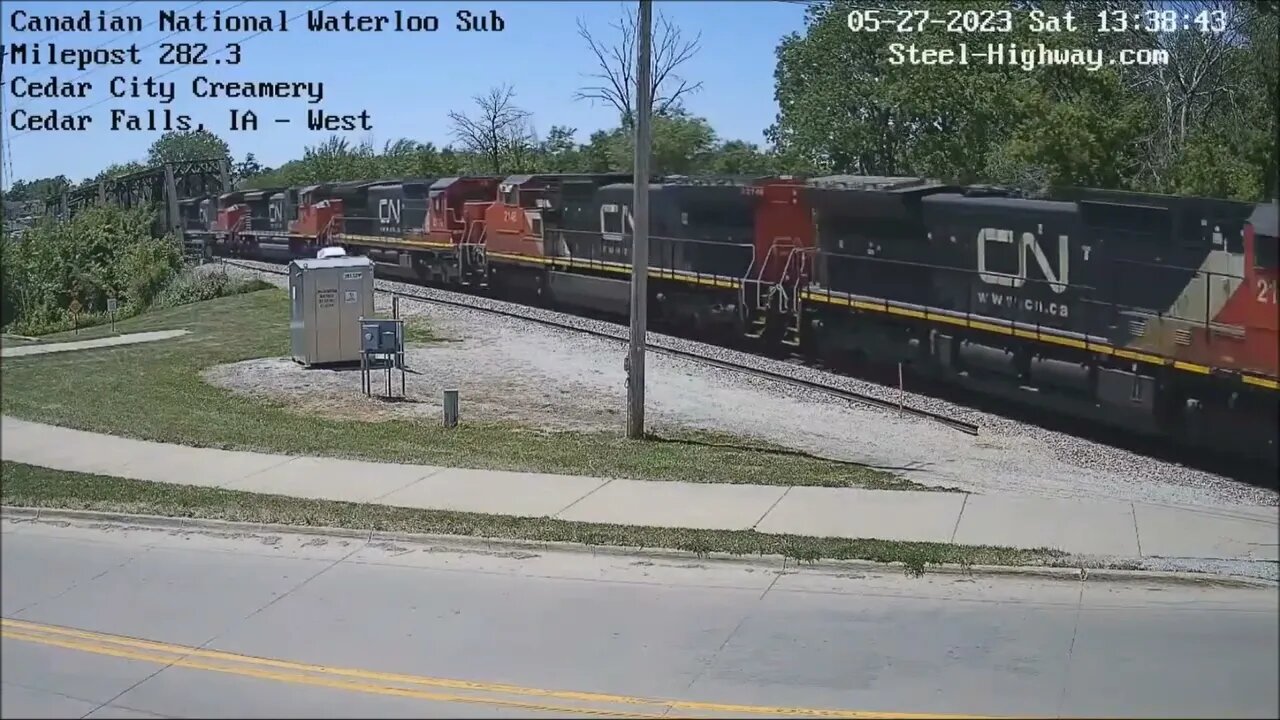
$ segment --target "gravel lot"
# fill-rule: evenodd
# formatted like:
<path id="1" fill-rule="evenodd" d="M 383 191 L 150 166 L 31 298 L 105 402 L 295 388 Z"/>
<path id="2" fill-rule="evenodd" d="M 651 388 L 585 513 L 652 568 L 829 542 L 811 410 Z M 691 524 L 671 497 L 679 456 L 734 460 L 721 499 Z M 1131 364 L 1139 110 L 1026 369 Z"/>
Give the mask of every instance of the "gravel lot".
<path id="1" fill-rule="evenodd" d="M 650 352 L 647 363 L 647 418 L 654 431 L 697 428 L 753 437 L 820 455 L 898 470 L 918 483 L 957 487 L 977 493 L 1089 498 L 1176 504 L 1235 504 L 1277 506 L 1280 498 L 1275 492 L 907 392 L 906 403 L 978 423 L 983 428 L 977 439 L 931 422 L 865 407 L 779 383 L 712 368 Z M 277 397 L 306 410 L 363 418 L 416 415 L 439 416 L 441 391 L 448 386 L 460 390 L 463 421 L 507 419 L 557 429 L 621 428 L 625 417 L 625 344 L 470 310 L 400 300 L 402 317 L 423 317 L 446 342 L 408 347 L 407 403 L 388 403 L 363 399 L 358 371 L 305 370 L 286 359 L 259 359 L 208 370 L 206 380 L 234 392 Z M 651 333 L 649 341 L 727 359 L 748 358 L 752 364 L 895 400 L 897 392 L 842 376 Z M 621 338 L 625 328 L 530 308 L 520 308 L 529 315 L 548 315 L 583 326 L 611 328 Z M 379 288 L 432 296 L 457 295 L 379 280 Z M 262 278 L 283 287 L 288 278 L 263 272 Z M 390 297 L 380 293 L 376 304 L 388 310 Z M 468 302 L 513 306 L 470 297 Z"/>

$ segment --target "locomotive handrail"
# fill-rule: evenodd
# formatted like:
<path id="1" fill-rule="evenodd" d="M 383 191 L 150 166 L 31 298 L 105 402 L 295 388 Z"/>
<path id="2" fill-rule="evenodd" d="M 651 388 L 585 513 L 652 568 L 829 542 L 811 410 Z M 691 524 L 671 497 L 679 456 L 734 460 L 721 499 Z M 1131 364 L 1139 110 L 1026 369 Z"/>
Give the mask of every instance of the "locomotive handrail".
<path id="1" fill-rule="evenodd" d="M 727 242 L 719 240 L 696 238 L 655 235 L 651 233 L 648 238 L 652 241 L 658 241 L 684 243 L 701 244 L 717 247 L 726 247 L 749 248 L 755 247 L 753 242 Z M 557 228 L 561 232 L 574 235 L 585 235 L 597 238 L 601 236 L 601 230 L 595 229 Z M 609 233 L 620 235 L 625 238 L 632 238 L 633 232 L 624 232 L 620 233 Z"/>
<path id="2" fill-rule="evenodd" d="M 316 239 L 327 243 L 332 241 L 335 235 L 332 228 L 343 223 L 344 217 L 340 215 L 333 215 L 328 220 Z M 336 235 L 341 235 L 343 230 L 339 230 Z"/>
<path id="3" fill-rule="evenodd" d="M 444 216 L 446 228 L 452 229 L 456 226 L 466 227 L 466 222 L 459 214 L 456 208 L 446 202 Z"/>
<path id="4" fill-rule="evenodd" d="M 485 237 L 485 223 L 478 219 L 472 219 L 464 223 L 464 233 L 462 238 L 459 243 L 461 245 L 483 245 Z M 472 236 L 476 227 L 479 227 L 479 240 L 472 241 Z"/>
<path id="5" fill-rule="evenodd" d="M 1170 270 L 1184 272 L 1205 272 L 1237 279 L 1244 279 L 1244 275 L 1237 275 L 1221 272 L 1204 270 L 1200 268 L 1194 268 L 1186 266 L 1172 265 L 1158 263 L 1130 258 L 1117 257 L 1115 258 L 1109 258 L 1111 262 L 1137 265 L 1164 270 Z"/>
<path id="6" fill-rule="evenodd" d="M 802 283 L 806 283 L 808 260 L 815 248 L 796 245 L 793 245 L 789 254 L 781 276 L 779 280 L 779 285 L 785 285 L 792 276 L 791 271 L 793 264 L 798 262 L 799 267 L 791 284 L 791 290 L 789 294 L 784 286 L 781 291 L 785 302 L 789 303 L 794 299 L 797 309 L 799 308 L 800 288 Z"/>

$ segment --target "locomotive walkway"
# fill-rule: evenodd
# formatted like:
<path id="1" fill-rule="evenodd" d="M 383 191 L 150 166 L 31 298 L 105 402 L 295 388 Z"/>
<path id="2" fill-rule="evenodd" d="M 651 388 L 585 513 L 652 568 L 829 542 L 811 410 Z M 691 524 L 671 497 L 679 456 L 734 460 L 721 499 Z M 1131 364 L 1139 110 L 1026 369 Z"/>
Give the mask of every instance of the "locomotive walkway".
<path id="1" fill-rule="evenodd" d="M 6 460 L 59 470 L 315 499 L 616 524 L 719 530 L 731 529 L 821 537 L 868 538 L 1033 548 L 1050 547 L 1073 553 L 1130 558 L 1176 558 L 1206 560 L 1277 560 L 1280 511 L 1274 507 L 1234 506 L 1183 507 L 1123 502 L 1101 502 L 950 493 L 645 481 L 452 468 L 253 453 L 164 444 L 80 431 L 4 417 L 0 421 L 0 455 Z"/>

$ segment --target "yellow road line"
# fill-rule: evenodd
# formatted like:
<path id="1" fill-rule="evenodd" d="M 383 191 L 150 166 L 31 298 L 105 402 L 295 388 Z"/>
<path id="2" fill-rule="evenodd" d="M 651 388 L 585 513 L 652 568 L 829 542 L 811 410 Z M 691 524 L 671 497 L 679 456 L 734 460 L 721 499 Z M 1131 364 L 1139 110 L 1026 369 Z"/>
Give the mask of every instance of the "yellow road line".
<path id="1" fill-rule="evenodd" d="M 311 676 L 294 672 L 280 672 L 206 662 L 188 657 L 158 655 L 113 648 L 92 643 L 4 630 L 0 632 L 0 637 L 133 660 L 290 683 L 375 694 L 444 702 L 455 702 L 507 707 L 561 714 L 583 714 L 616 717 L 663 717 L 657 713 L 628 713 L 567 706 L 559 706 L 489 697 L 470 696 L 385 686 L 354 680 Z"/>
<path id="2" fill-rule="evenodd" d="M 917 720 L 925 718 L 955 718 L 976 716 L 942 715 L 787 707 L 774 707 L 648 698 L 600 693 L 541 689 L 498 683 L 491 683 L 340 668 L 250 656 L 3 618 L 0 622 L 0 637 L 143 661 L 281 681 L 438 701 L 489 704 L 552 712 L 633 717 L 660 716 L 620 710 L 611 711 L 571 706 L 560 707 L 487 696 L 449 694 L 389 686 L 383 683 L 439 688 L 497 695 L 520 696 L 616 705 L 649 706 L 656 710 L 690 711 L 794 717 L 849 718 L 883 718 L 895 720 Z"/>

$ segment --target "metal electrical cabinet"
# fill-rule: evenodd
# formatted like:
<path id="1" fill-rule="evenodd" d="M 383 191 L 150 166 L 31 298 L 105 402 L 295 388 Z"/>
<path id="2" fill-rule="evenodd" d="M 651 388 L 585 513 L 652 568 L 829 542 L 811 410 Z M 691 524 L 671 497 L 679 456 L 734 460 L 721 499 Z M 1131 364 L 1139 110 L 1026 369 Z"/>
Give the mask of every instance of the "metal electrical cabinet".
<path id="1" fill-rule="evenodd" d="M 362 347 L 360 317 L 374 317 L 374 274 L 372 261 L 363 257 L 336 257 L 321 259 L 298 259 L 290 263 L 291 341 L 293 359 L 305 366 L 360 362 Z"/>

